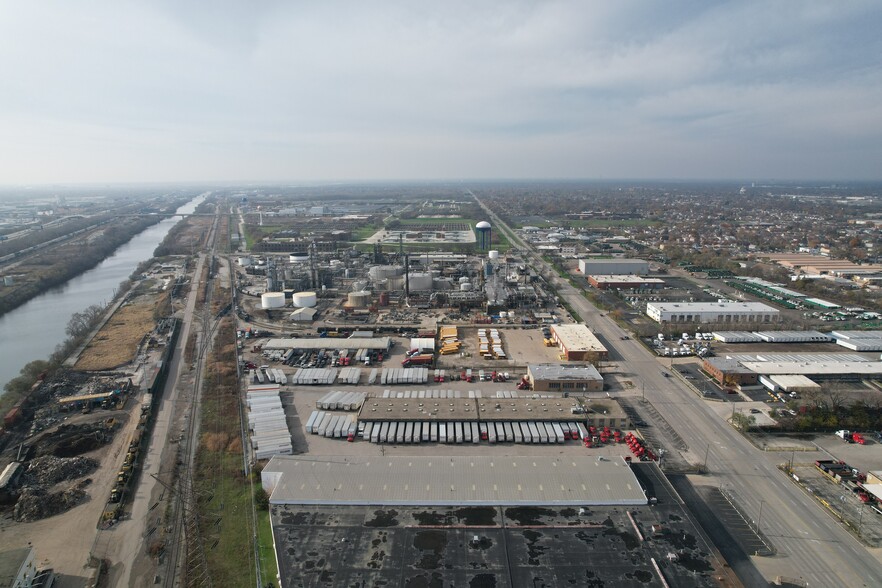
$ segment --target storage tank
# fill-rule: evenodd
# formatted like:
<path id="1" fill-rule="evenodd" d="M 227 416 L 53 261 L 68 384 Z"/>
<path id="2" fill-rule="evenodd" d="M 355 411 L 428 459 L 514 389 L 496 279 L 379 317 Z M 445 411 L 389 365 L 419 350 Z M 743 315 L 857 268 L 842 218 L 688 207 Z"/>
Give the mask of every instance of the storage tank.
<path id="1" fill-rule="evenodd" d="M 350 292 L 348 295 L 347 303 L 354 308 L 364 308 L 370 306 L 371 298 L 371 291 L 362 290 L 360 291 Z"/>
<path id="2" fill-rule="evenodd" d="M 489 250 L 488 255 L 489 259 L 494 260 L 498 259 L 499 257 L 499 251 L 497 250 Z"/>
<path id="3" fill-rule="evenodd" d="M 465 292 L 471 291 L 472 289 L 472 284 L 469 282 L 462 282 L 464 283 L 460 283 L 459 287 L 460 291 Z"/>
<path id="4" fill-rule="evenodd" d="M 309 261 L 309 254 L 306 252 L 294 252 L 289 254 L 289 263 L 304 263 Z"/>
<path id="5" fill-rule="evenodd" d="M 295 307 L 302 308 L 311 308 L 316 306 L 317 300 L 316 293 L 311 291 L 306 291 L 293 294 L 292 298 L 292 302 Z"/>
<path id="6" fill-rule="evenodd" d="M 263 309 L 272 309 L 285 307 L 285 295 L 281 292 L 268 292 L 261 295 L 261 304 Z"/>
<path id="7" fill-rule="evenodd" d="M 368 271 L 368 275 L 372 281 L 377 281 L 402 275 L 404 271 L 402 266 L 385 265 L 383 266 L 372 266 Z"/>
<path id="8" fill-rule="evenodd" d="M 459 283 L 461 284 L 468 283 L 470 282 L 470 278 L 465 276 L 459 278 Z"/>
<path id="9" fill-rule="evenodd" d="M 409 279 L 409 287 L 411 291 L 427 291 L 432 289 L 432 276 L 430 273 L 420 272 L 415 272 L 410 274 Z"/>
<path id="10" fill-rule="evenodd" d="M 250 267 L 253 265 L 253 261 L 251 257 L 249 256 L 242 256 L 237 259 L 238 264 L 243 267 Z"/>

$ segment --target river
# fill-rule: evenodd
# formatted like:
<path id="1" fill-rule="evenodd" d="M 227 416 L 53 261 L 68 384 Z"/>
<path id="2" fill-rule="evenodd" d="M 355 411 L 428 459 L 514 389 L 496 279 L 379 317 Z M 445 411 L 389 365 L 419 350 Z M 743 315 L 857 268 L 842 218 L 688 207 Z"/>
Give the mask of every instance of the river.
<path id="1" fill-rule="evenodd" d="M 90 270 L 70 280 L 63 285 L 42 294 L 23 305 L 0 317 L 0 384 L 4 385 L 17 375 L 25 364 L 36 359 L 46 359 L 67 336 L 65 331 L 71 316 L 93 304 L 109 303 L 113 298 L 116 289 L 123 280 L 127 279 L 141 262 L 151 258 L 155 249 L 174 225 L 179 221 L 181 217 L 169 217 L 146 229 L 118 248 L 115 253 Z M 208 195 L 202 194 L 176 210 L 176 214 L 190 214 Z"/>

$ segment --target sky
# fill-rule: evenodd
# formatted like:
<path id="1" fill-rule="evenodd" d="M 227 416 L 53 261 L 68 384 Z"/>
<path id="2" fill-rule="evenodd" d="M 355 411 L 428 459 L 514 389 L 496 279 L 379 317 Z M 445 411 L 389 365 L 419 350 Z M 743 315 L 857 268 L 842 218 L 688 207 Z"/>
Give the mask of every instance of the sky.
<path id="1" fill-rule="evenodd" d="M 0 2 L 0 185 L 107 182 L 252 182 L 471 179 L 791 179 L 880 180 L 882 173 L 882 2 L 869 1 L 580 1 L 494 2 L 332 1 L 194 2 L 185 0 Z"/>

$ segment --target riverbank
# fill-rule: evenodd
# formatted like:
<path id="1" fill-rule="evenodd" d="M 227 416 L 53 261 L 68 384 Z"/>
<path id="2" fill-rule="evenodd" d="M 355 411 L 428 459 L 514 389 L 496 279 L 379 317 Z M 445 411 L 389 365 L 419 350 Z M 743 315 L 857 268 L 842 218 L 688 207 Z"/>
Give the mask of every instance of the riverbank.
<path id="1" fill-rule="evenodd" d="M 0 339 L 0 357 L 5 358 L 0 364 L 0 380 L 4 385 L 17 376 L 21 368 L 33 360 L 48 358 L 58 346 L 67 339 L 66 327 L 72 315 L 94 304 L 105 306 L 115 299 L 121 282 L 128 279 L 141 263 L 153 258 L 154 251 L 171 228 L 179 222 L 180 218 L 166 218 L 149 226 L 120 246 L 110 255 L 91 269 L 71 278 L 64 284 L 38 295 L 12 311 L 0 316 L 0 331 L 10 335 Z M 176 214 L 190 214 L 210 193 L 191 196 L 190 201 L 176 210 Z"/>

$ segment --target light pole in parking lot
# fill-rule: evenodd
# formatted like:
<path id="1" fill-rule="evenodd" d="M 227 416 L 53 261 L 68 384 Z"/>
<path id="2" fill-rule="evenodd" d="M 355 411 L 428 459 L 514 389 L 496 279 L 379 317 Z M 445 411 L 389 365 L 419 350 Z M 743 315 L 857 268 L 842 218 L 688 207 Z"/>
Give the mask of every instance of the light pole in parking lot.
<path id="1" fill-rule="evenodd" d="M 764 502 L 764 500 L 761 500 L 759 515 L 758 517 L 756 531 L 758 535 L 760 533 L 760 529 L 763 510 Z"/>

